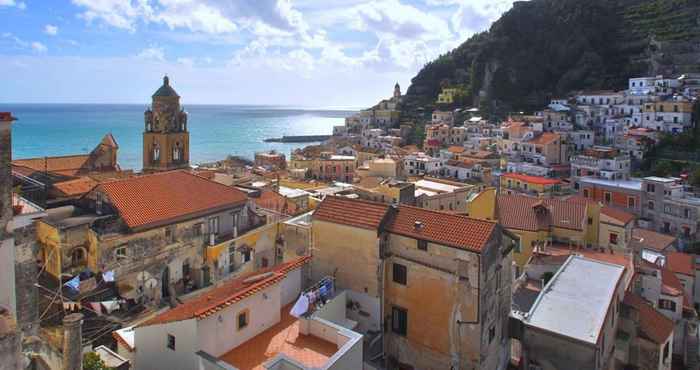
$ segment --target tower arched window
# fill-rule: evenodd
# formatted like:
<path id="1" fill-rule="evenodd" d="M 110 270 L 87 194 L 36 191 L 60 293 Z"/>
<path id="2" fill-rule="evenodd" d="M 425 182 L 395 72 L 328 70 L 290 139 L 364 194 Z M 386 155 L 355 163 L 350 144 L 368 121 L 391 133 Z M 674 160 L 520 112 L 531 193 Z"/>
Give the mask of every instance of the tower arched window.
<path id="1" fill-rule="evenodd" d="M 172 155 L 174 161 L 178 161 L 182 160 L 182 150 L 179 142 L 178 141 L 173 149 L 173 151 Z"/>
<path id="2" fill-rule="evenodd" d="M 153 162 L 158 162 L 160 159 L 160 149 L 158 144 L 156 142 L 153 147 L 152 154 Z"/>

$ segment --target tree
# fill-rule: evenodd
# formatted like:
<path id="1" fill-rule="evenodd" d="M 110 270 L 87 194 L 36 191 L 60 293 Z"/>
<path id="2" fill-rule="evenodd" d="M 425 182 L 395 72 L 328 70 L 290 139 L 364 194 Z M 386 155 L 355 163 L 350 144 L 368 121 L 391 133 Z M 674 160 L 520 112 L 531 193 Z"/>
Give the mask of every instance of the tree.
<path id="1" fill-rule="evenodd" d="M 83 360 L 83 370 L 111 370 L 111 368 L 107 367 L 100 357 L 94 352 L 89 352 L 84 355 Z"/>
<path id="2" fill-rule="evenodd" d="M 700 187 L 700 166 L 699 168 L 695 168 L 689 177 L 690 184 L 694 186 L 695 187 Z"/>

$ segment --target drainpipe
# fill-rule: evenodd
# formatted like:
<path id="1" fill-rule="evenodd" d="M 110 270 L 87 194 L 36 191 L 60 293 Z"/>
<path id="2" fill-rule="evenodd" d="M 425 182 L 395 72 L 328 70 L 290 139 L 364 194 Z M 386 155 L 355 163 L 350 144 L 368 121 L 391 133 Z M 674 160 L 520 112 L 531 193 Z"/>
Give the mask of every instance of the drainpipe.
<path id="1" fill-rule="evenodd" d="M 83 314 L 79 313 L 76 313 L 65 316 L 63 319 L 64 334 L 63 343 L 63 361 L 62 370 L 82 370 L 82 332 Z"/>

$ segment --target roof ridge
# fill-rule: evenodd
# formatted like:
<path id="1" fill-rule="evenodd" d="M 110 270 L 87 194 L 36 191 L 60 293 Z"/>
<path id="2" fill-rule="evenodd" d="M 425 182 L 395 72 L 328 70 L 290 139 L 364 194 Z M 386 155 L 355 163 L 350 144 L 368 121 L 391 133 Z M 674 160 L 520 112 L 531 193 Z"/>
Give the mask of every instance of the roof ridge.
<path id="1" fill-rule="evenodd" d="M 49 156 L 38 157 L 13 159 L 12 161 L 23 161 L 38 160 L 42 160 L 56 158 L 61 158 L 82 157 L 88 157 L 91 155 L 88 153 L 84 154 L 71 154 L 67 155 Z"/>
<path id="2" fill-rule="evenodd" d="M 491 220 L 486 220 L 472 217 L 465 215 L 458 214 L 435 210 L 428 209 L 410 205 L 398 204 L 399 211 L 402 207 L 403 208 L 415 209 L 424 212 L 433 213 L 443 215 L 453 216 L 465 219 L 491 224 L 497 224 L 498 222 Z"/>

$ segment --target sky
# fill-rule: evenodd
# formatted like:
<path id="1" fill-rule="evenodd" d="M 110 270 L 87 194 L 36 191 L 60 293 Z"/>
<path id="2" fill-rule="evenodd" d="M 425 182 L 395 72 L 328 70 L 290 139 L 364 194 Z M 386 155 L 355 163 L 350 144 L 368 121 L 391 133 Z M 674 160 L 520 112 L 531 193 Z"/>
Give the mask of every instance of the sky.
<path id="1" fill-rule="evenodd" d="M 457 46 L 472 34 L 484 30 L 513 4 L 513 0 L 0 0 L 0 103 L 148 103 L 150 96 L 160 85 L 166 73 L 185 104 L 257 104 L 314 107 L 365 107 L 391 95 L 396 81 L 406 90 L 412 78 L 425 63 Z"/>

